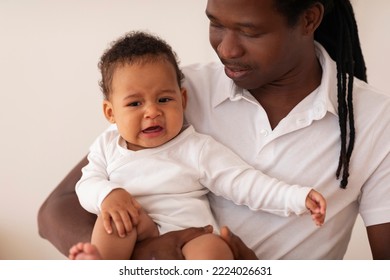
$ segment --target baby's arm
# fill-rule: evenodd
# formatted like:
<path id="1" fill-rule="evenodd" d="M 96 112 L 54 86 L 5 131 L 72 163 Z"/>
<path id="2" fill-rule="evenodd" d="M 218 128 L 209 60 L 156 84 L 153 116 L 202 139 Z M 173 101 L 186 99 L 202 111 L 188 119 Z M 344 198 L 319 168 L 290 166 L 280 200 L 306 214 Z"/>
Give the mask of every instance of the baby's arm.
<path id="1" fill-rule="evenodd" d="M 84 209 L 101 217 L 104 225 L 104 229 L 109 233 L 113 233 L 112 222 L 121 237 L 132 229 L 138 222 L 138 212 L 140 205 L 132 197 L 128 192 L 121 188 L 124 185 L 118 182 L 110 181 L 110 177 L 108 173 L 108 162 L 112 162 L 116 157 L 111 151 L 110 147 L 116 142 L 118 136 L 116 131 L 106 131 L 97 138 L 91 146 L 88 156 L 88 164 L 82 170 L 82 175 L 80 179 L 77 183 L 75 189 L 80 203 Z"/>
<path id="2" fill-rule="evenodd" d="M 242 160 L 239 156 L 223 145 L 215 141 L 211 138 L 202 148 L 202 152 L 200 153 L 201 183 L 209 188 L 214 193 L 233 201 L 235 204 L 248 206 L 251 210 L 258 211 L 263 211 L 282 216 L 288 216 L 293 213 L 300 215 L 308 212 L 306 200 L 313 188 L 304 186 L 288 184 L 280 180 L 271 177 L 258 170 L 255 169 Z M 323 217 L 314 217 L 320 224 Z M 324 210 L 324 204 L 321 204 L 321 210 Z M 318 195 L 314 197 L 318 200 Z M 314 214 L 319 216 L 318 213 Z"/>
<path id="3" fill-rule="evenodd" d="M 321 226 L 324 223 L 326 210 L 326 201 L 324 197 L 318 192 L 313 189 L 314 190 L 311 190 L 307 196 L 306 201 L 306 206 L 309 210 L 312 216 L 313 221 L 315 222 L 317 226 Z"/>

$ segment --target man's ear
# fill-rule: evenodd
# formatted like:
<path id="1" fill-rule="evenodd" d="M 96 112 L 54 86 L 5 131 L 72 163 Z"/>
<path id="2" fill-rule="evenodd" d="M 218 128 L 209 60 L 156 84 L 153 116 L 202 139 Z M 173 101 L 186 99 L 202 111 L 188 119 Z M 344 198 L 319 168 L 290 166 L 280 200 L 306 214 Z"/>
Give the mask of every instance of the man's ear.
<path id="1" fill-rule="evenodd" d="M 115 123 L 114 113 L 113 110 L 112 103 L 110 101 L 106 100 L 104 100 L 103 103 L 103 111 L 106 118 L 110 123 Z"/>
<path id="2" fill-rule="evenodd" d="M 186 88 L 181 88 L 182 99 L 182 103 L 183 109 L 185 109 L 187 105 L 187 92 Z"/>
<path id="3" fill-rule="evenodd" d="M 324 13 L 324 7 L 321 3 L 317 2 L 316 3 L 309 7 L 303 14 L 303 31 L 305 35 L 314 35 L 314 33 L 322 21 Z"/>

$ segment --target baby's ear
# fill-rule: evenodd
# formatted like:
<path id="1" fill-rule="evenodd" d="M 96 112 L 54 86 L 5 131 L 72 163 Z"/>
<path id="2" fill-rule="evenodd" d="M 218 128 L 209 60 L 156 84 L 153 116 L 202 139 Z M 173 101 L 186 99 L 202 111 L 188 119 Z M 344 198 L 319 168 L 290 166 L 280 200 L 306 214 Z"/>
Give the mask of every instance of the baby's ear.
<path id="1" fill-rule="evenodd" d="M 186 88 L 182 88 L 181 90 L 182 98 L 182 103 L 183 109 L 185 109 L 187 105 L 187 92 Z"/>
<path id="2" fill-rule="evenodd" d="M 112 103 L 110 101 L 106 100 L 104 100 L 103 103 L 103 111 L 106 118 L 110 123 L 115 123 L 114 113 L 113 110 Z"/>

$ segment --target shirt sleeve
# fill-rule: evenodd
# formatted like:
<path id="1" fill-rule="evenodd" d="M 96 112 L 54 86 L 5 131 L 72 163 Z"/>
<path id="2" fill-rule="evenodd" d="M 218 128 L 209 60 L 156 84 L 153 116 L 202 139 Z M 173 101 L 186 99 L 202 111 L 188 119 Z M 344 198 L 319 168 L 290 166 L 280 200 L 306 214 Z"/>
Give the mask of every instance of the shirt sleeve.
<path id="1" fill-rule="evenodd" d="M 201 183 L 208 188 L 215 194 L 232 201 L 238 205 L 247 205 L 251 210 L 258 211 L 264 211 L 281 216 L 288 216 L 293 213 L 299 215 L 308 212 L 305 203 L 308 194 L 312 188 L 295 185 L 290 185 L 275 178 L 273 178 L 250 166 L 231 150 L 216 141 L 210 137 L 204 144 L 199 157 L 199 164 L 201 172 Z"/>
<path id="2" fill-rule="evenodd" d="M 366 226 L 381 224 L 390 222 L 390 147 L 389 142 L 384 142 L 382 143 L 378 141 L 377 147 L 372 149 L 372 159 L 370 159 L 371 166 L 375 166 L 375 169 L 363 186 L 359 202 L 359 211 Z M 375 156 L 373 155 L 379 155 L 385 153 L 387 154 L 383 157 Z M 384 130 L 387 134 L 389 130 Z M 388 136 L 379 138 L 389 138 Z M 374 150 L 378 148 L 378 152 Z"/>
<path id="3" fill-rule="evenodd" d="M 96 214 L 99 214 L 101 210 L 101 204 L 107 195 L 114 189 L 120 187 L 116 184 L 109 181 L 109 177 L 107 171 L 107 163 L 106 146 L 112 141 L 115 134 L 115 130 L 108 130 L 96 139 L 90 148 L 88 159 L 89 163 L 82 169 L 82 176 L 76 185 L 75 189 L 80 203 L 83 208 L 89 212 Z"/>

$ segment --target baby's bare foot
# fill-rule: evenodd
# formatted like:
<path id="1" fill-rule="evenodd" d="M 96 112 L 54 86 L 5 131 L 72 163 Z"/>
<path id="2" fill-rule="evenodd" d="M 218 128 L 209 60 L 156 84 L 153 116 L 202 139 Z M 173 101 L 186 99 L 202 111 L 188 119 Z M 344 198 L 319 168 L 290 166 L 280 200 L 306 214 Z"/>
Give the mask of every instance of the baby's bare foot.
<path id="1" fill-rule="evenodd" d="M 102 259 L 96 247 L 96 246 L 93 245 L 89 243 L 78 243 L 71 248 L 69 252 L 69 259 L 74 260 L 100 260 Z"/>

